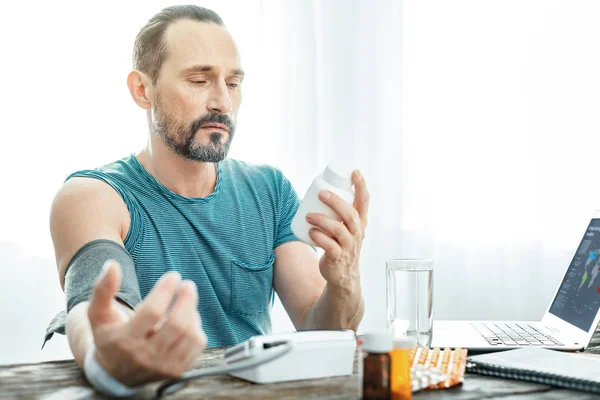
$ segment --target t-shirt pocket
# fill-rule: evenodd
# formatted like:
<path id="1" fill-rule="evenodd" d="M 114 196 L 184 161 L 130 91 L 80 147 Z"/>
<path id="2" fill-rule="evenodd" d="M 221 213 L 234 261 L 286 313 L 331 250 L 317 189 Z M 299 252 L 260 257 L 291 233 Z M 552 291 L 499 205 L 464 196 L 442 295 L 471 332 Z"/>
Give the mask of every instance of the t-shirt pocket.
<path id="1" fill-rule="evenodd" d="M 236 313 L 246 315 L 257 315 L 268 311 L 270 300 L 272 295 L 273 269 L 275 258 L 273 251 L 267 263 L 260 265 L 251 265 L 235 259 L 231 261 L 231 288 L 230 311 Z"/>

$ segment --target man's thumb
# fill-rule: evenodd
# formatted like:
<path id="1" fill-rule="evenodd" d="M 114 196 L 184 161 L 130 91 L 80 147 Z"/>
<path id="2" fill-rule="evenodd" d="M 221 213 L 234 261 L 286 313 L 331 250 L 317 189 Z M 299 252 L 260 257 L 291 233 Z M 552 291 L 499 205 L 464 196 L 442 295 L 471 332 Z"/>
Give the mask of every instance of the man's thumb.
<path id="1" fill-rule="evenodd" d="M 105 263 L 101 272 L 96 280 L 95 286 L 89 306 L 88 311 L 88 316 L 92 324 L 100 324 L 114 322 L 118 317 L 118 313 L 113 306 L 113 300 L 121 284 L 121 269 L 119 263 L 114 260 L 107 260 Z"/>

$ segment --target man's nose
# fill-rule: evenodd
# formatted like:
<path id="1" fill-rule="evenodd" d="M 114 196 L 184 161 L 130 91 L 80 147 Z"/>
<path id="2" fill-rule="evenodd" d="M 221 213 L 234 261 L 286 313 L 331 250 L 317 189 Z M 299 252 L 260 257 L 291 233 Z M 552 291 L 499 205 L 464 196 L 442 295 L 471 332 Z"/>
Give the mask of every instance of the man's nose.
<path id="1" fill-rule="evenodd" d="M 215 85 L 213 89 L 209 100 L 207 106 L 208 111 L 213 112 L 217 112 L 225 114 L 232 110 L 232 103 L 231 99 L 229 95 L 228 88 L 225 82 L 223 82 Z"/>

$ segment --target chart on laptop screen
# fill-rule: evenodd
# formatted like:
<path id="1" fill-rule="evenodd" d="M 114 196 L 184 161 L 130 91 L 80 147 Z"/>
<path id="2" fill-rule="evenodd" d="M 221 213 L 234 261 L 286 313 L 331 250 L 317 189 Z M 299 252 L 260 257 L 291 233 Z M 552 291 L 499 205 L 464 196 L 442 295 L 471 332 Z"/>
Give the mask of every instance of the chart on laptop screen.
<path id="1" fill-rule="evenodd" d="M 590 329 L 600 305 L 600 249 L 600 219 L 592 219 L 576 253 L 562 282 L 558 292 L 550 308 L 550 313 L 572 324 L 585 331 Z"/>

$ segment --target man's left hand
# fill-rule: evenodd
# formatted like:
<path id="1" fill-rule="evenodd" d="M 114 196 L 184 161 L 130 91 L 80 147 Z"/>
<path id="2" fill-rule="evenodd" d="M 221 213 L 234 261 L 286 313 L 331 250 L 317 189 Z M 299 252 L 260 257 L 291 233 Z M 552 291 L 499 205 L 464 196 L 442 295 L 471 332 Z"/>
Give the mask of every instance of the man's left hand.
<path id="1" fill-rule="evenodd" d="M 359 256 L 366 229 L 369 203 L 369 194 L 365 180 L 357 170 L 352 173 L 352 182 L 355 188 L 355 197 L 354 204 L 350 205 L 334 193 L 324 190 L 319 193 L 319 199 L 330 208 L 341 218 L 341 222 L 323 214 L 309 213 L 306 218 L 307 222 L 314 226 L 309 232 L 311 239 L 326 252 L 319 261 L 320 272 L 330 286 L 341 291 L 341 293 L 349 294 L 360 287 Z"/>

